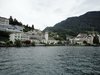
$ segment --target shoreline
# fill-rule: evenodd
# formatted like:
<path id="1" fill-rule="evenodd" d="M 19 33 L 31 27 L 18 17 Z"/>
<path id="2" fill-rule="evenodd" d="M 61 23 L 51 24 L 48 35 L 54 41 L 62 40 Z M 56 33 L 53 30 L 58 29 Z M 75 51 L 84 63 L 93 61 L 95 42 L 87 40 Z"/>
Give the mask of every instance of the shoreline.
<path id="1" fill-rule="evenodd" d="M 29 46 L 21 46 L 18 48 L 23 47 L 46 47 L 53 46 L 51 47 L 56 46 L 60 46 L 58 47 L 62 46 L 66 46 L 67 48 L 67 46 L 80 47 L 100 47 L 100 45 L 39 45 L 31 46 L 27 45 Z M 7 48 L 10 47 L 16 47 L 17 49 L 17 46 L 0 46 L 0 48 L 3 47 Z"/>

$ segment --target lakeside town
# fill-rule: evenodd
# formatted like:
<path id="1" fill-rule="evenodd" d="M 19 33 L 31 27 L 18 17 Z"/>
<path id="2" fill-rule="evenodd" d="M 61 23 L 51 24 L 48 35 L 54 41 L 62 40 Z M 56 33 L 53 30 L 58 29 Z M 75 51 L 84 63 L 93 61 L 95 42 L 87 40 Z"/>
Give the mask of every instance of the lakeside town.
<path id="1" fill-rule="evenodd" d="M 61 37 L 57 34 L 52 32 L 49 33 L 48 31 L 42 31 L 38 29 L 33 28 L 33 29 L 30 30 L 25 32 L 23 31 L 25 28 L 24 26 L 14 25 L 10 25 L 9 23 L 9 19 L 8 19 L 4 17 L 0 17 L 0 31 L 3 32 L 9 32 L 9 40 L 6 41 L 0 40 L 0 46 L 3 47 L 8 46 L 12 47 L 16 46 L 20 47 L 18 46 L 36 46 L 34 45 L 39 46 L 59 46 L 61 45 L 68 46 L 66 45 L 75 46 L 73 45 L 78 46 L 76 45 L 81 46 L 92 46 L 96 45 L 96 46 L 98 45 L 99 47 L 100 41 L 100 34 L 94 31 L 87 33 L 78 33 L 78 35 L 74 37 L 72 36 L 67 35 L 66 33 L 65 37 L 66 35 L 66 39 L 64 40 L 58 39 L 56 39 Z M 54 34 L 51 36 L 49 35 Z M 1 32 L 0 34 L 2 34 Z"/>
<path id="2" fill-rule="evenodd" d="M 0 75 L 100 75 L 100 0 L 0 0 Z"/>

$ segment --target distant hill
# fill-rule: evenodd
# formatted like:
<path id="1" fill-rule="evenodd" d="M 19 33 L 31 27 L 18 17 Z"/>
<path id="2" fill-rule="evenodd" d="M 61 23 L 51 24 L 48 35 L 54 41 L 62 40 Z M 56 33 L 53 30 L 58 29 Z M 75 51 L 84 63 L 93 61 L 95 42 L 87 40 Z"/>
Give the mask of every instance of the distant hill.
<path id="1" fill-rule="evenodd" d="M 76 35 L 81 32 L 91 31 L 95 30 L 93 31 L 97 31 L 100 32 L 100 11 L 90 11 L 92 12 L 88 12 L 80 16 L 76 17 L 72 17 L 68 18 L 65 20 L 58 23 L 52 27 L 48 27 L 44 29 L 44 31 L 57 32 L 57 33 L 68 34 L 73 36 Z"/>

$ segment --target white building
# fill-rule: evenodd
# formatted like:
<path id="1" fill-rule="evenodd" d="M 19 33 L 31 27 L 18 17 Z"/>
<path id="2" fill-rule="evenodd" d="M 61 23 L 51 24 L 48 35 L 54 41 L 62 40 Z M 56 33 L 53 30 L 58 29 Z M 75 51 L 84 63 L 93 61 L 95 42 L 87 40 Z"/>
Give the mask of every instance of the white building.
<path id="1" fill-rule="evenodd" d="M 45 32 L 43 37 L 42 42 L 46 43 L 47 44 L 56 44 L 60 41 L 54 39 L 53 37 L 49 37 L 49 36 L 48 32 Z"/>
<path id="2" fill-rule="evenodd" d="M 14 25 L 10 25 L 9 23 L 9 19 L 2 17 L 0 17 L 0 31 L 5 31 L 14 33 L 15 32 L 22 32 L 24 28 L 23 26 Z"/>
<path id="3" fill-rule="evenodd" d="M 86 43 L 93 44 L 93 40 L 94 36 L 93 34 L 89 34 L 86 41 L 88 42 Z"/>
<path id="4" fill-rule="evenodd" d="M 28 35 L 27 34 L 22 32 L 23 33 L 14 33 L 10 34 L 10 36 L 9 40 L 13 42 L 14 44 L 15 40 L 18 40 L 23 41 L 30 40 Z"/>
<path id="5" fill-rule="evenodd" d="M 0 31 L 5 31 L 14 33 L 15 32 L 22 32 L 24 28 L 25 27 L 14 25 L 16 26 L 8 25 L 0 25 Z"/>
<path id="6" fill-rule="evenodd" d="M 14 33 L 10 34 L 10 39 L 9 37 L 10 41 L 16 42 L 14 41 L 17 40 L 22 40 L 20 41 L 31 40 L 29 41 L 34 42 L 38 44 L 44 40 L 45 40 L 45 35 L 44 33 L 39 30 L 32 30 L 34 31 L 24 32 Z M 46 36 L 47 39 L 49 37 L 47 36 Z"/>
<path id="7" fill-rule="evenodd" d="M 88 35 L 86 34 L 81 33 L 77 35 L 78 36 L 74 38 L 74 43 L 81 44 L 82 45 L 84 41 L 87 41 Z"/>
<path id="8" fill-rule="evenodd" d="M 44 37 L 44 33 L 42 31 L 35 29 L 36 30 L 25 32 L 27 33 L 29 37 L 31 42 L 34 42 L 38 44 L 44 39 L 46 39 Z"/>
<path id="9" fill-rule="evenodd" d="M 49 37 L 48 32 L 45 32 L 43 35 L 42 40 L 41 41 L 45 43 L 48 43 L 49 40 L 48 39 Z"/>
<path id="10" fill-rule="evenodd" d="M 96 34 L 87 34 L 81 33 L 79 34 L 75 37 L 76 38 L 70 39 L 70 40 L 72 44 L 77 44 L 75 43 L 82 45 L 84 45 L 83 41 L 84 42 L 85 41 L 89 44 L 93 44 L 93 39 L 95 35 Z M 99 38 L 99 43 L 100 41 L 100 35 L 99 34 L 97 35 Z"/>
<path id="11" fill-rule="evenodd" d="M 10 39 L 9 37 L 10 41 L 12 41 L 14 44 L 15 40 L 22 40 L 20 41 L 30 40 L 31 42 L 35 42 L 36 44 L 45 43 L 51 44 L 51 43 L 55 44 L 59 42 L 53 38 L 49 37 L 48 32 L 43 32 L 39 30 L 35 29 L 35 30 L 27 32 L 23 33 L 25 32 L 14 33 L 10 34 Z"/>
<path id="12" fill-rule="evenodd" d="M 9 19 L 2 17 L 0 17 L 0 25 L 9 25 Z"/>
<path id="13" fill-rule="evenodd" d="M 24 26 L 22 26 L 14 25 L 13 27 L 19 31 L 21 31 L 22 32 L 24 28 Z"/>

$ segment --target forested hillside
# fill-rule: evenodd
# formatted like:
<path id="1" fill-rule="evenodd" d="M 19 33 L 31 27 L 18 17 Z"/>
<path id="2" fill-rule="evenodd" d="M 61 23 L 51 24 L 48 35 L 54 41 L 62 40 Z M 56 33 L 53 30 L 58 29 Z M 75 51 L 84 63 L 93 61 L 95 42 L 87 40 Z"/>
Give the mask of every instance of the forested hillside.
<path id="1" fill-rule="evenodd" d="M 44 29 L 44 31 L 57 32 L 58 33 L 72 35 L 72 36 L 76 35 L 81 32 L 86 32 L 95 30 L 94 31 L 100 32 L 100 11 L 90 11 L 92 12 L 88 12 L 80 16 L 67 18 L 66 20 L 60 22 L 55 25 L 53 26 L 55 27 L 48 27 Z"/>

